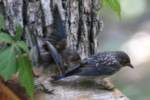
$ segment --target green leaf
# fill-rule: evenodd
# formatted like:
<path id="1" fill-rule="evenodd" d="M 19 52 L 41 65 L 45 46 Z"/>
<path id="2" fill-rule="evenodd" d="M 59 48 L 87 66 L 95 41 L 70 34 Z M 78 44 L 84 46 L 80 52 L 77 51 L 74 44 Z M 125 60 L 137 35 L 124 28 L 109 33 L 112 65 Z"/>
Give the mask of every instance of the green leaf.
<path id="1" fill-rule="evenodd" d="M 32 100 L 33 98 L 34 88 L 34 84 L 32 83 L 34 83 L 33 79 L 32 70 L 32 66 L 28 56 L 26 55 L 21 55 L 19 56 L 17 62 L 18 60 L 19 70 L 19 80 L 21 84 L 25 89 L 27 93 L 31 98 Z"/>
<path id="2" fill-rule="evenodd" d="M 16 27 L 16 33 L 15 37 L 14 37 L 16 41 L 19 40 L 21 40 L 21 37 L 23 32 L 23 28 L 19 25 L 17 26 Z"/>
<path id="3" fill-rule="evenodd" d="M 16 44 L 20 49 L 27 53 L 28 52 L 28 48 L 26 43 L 23 41 L 17 41 Z"/>
<path id="4" fill-rule="evenodd" d="M 0 42 L 8 43 L 12 43 L 13 41 L 12 37 L 9 35 L 5 33 L 1 32 L 0 33 Z"/>
<path id="5" fill-rule="evenodd" d="M 4 18 L 1 14 L 0 17 L 0 29 L 4 29 L 5 21 L 4 23 Z"/>
<path id="6" fill-rule="evenodd" d="M 121 9 L 120 2 L 117 0 L 103 0 L 102 2 L 104 6 L 108 6 L 109 7 L 115 12 L 116 12 L 119 17 L 121 17 Z"/>
<path id="7" fill-rule="evenodd" d="M 16 56 L 15 49 L 12 45 L 11 47 L 9 47 L 5 49 L 0 51 L 0 73 L 4 78 L 6 80 L 10 79 L 14 73 L 16 73 L 17 68 L 16 63 Z"/>

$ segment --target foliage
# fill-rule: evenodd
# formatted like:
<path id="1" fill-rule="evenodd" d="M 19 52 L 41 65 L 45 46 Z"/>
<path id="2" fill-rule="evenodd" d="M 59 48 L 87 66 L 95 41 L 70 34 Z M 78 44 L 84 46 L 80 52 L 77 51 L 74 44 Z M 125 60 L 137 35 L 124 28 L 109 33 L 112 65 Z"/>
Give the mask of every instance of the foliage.
<path id="1" fill-rule="evenodd" d="M 110 8 L 120 17 L 121 17 L 121 8 L 119 0 L 102 0 L 102 5 Z"/>
<path id="2" fill-rule="evenodd" d="M 16 56 L 15 47 L 13 46 L 9 47 L 8 47 L 3 50 L 1 50 L 0 55 L 0 73 L 4 78 L 6 80 L 10 79 L 13 73 L 14 74 L 16 71 L 16 67 L 17 69 L 16 62 Z"/>
<path id="3" fill-rule="evenodd" d="M 30 60 L 28 59 L 28 55 L 24 54 L 25 55 L 19 55 L 18 60 L 17 59 L 19 66 L 22 66 L 20 67 L 19 68 L 19 73 L 21 73 L 21 75 L 19 77 L 20 83 L 21 83 L 23 87 L 25 87 L 28 94 L 30 94 L 30 95 L 33 99 L 32 95 L 33 97 L 33 93 L 34 89 L 33 88 L 34 86 L 32 74 L 32 68 L 31 70 L 32 66 L 30 62 L 29 64 Z"/>
<path id="4" fill-rule="evenodd" d="M 17 71 L 19 74 L 19 80 L 21 84 L 26 90 L 26 91 L 31 98 L 33 98 L 34 87 L 33 83 L 32 68 L 31 61 L 29 60 L 28 49 L 28 48 L 25 42 L 21 40 L 21 36 L 23 32 L 23 29 L 19 26 L 17 26 L 16 29 L 16 34 L 15 36 L 11 36 L 7 34 L 9 33 L 1 32 L 0 30 L 0 44 L 4 44 L 0 51 L 0 75 L 3 76 L 4 79 L 7 80 L 11 79 L 13 74 L 15 74 Z"/>

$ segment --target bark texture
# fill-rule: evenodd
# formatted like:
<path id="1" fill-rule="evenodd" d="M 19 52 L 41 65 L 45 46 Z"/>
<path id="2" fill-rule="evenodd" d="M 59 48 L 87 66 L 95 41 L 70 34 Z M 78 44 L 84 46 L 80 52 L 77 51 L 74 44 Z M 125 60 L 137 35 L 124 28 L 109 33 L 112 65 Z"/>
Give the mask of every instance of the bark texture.
<path id="1" fill-rule="evenodd" d="M 102 21 L 97 13 L 100 9 L 100 0 L 2 0 L 2 1 L 4 5 L 6 24 L 6 29 L 12 34 L 10 35 L 14 35 L 16 25 L 20 25 L 25 28 L 24 29 L 24 33 L 26 37 L 29 47 L 33 48 L 34 47 L 36 42 L 39 42 L 40 38 L 45 37 L 51 37 L 51 35 L 54 31 L 53 27 L 54 19 L 53 12 L 54 14 L 54 8 L 57 7 L 62 20 L 66 27 L 67 40 L 67 44 L 69 48 L 73 49 L 78 51 L 78 52 L 81 56 L 81 58 L 84 58 L 96 52 L 97 44 L 96 33 L 97 35 L 100 31 L 102 27 Z M 36 50 L 34 50 L 38 53 L 41 53 Z M 39 57 L 39 54 L 35 54 L 38 55 Z"/>
<path id="2" fill-rule="evenodd" d="M 96 33 L 97 35 L 100 31 L 102 27 L 102 20 L 101 20 L 99 15 L 97 15 L 97 13 L 100 9 L 100 0 L 67 0 L 67 4 L 66 6 L 67 10 L 66 11 L 67 15 L 66 20 L 68 37 L 67 38 L 68 42 L 68 46 L 76 50 L 78 50 L 79 54 L 81 54 L 81 57 L 84 58 L 90 55 L 95 53 L 97 48 L 97 44 Z"/>

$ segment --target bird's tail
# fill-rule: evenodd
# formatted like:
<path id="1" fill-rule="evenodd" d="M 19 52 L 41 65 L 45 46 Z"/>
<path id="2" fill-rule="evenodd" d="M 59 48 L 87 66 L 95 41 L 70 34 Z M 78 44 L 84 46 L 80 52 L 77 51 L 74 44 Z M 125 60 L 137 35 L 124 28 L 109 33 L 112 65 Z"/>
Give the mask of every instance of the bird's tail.
<path id="1" fill-rule="evenodd" d="M 56 49 L 51 43 L 52 42 L 46 41 L 48 48 L 49 49 L 51 53 L 50 53 L 54 60 L 56 64 L 56 65 L 62 69 L 64 68 L 63 62 L 61 57 L 59 53 L 58 53 Z"/>
<path id="2" fill-rule="evenodd" d="M 63 74 L 64 75 L 56 76 L 52 76 L 53 80 L 60 80 L 67 77 L 74 75 L 76 75 L 79 70 L 79 69 L 81 65 L 79 64 L 75 65 L 72 69 L 70 69 Z"/>
<path id="3" fill-rule="evenodd" d="M 53 80 L 58 81 L 56 80 L 60 80 L 66 77 L 63 75 L 59 76 L 51 76 Z"/>

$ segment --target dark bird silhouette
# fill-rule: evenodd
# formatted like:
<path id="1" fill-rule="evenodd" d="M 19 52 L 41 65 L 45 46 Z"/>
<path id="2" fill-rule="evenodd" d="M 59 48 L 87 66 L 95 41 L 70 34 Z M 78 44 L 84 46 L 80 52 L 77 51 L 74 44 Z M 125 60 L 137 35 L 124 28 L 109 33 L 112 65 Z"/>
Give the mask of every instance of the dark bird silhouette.
<path id="1" fill-rule="evenodd" d="M 55 7 L 53 9 L 53 17 L 54 21 L 53 19 L 53 23 L 52 27 L 53 25 L 52 33 L 51 33 L 49 37 L 48 35 L 48 41 L 50 41 L 57 49 L 57 45 L 61 46 L 62 49 L 65 48 L 66 44 L 66 40 L 67 36 L 66 31 L 65 22 L 66 21 L 62 20 L 62 18 L 57 6 L 55 4 Z"/>
<path id="2" fill-rule="evenodd" d="M 122 68 L 128 66 L 132 68 L 134 67 L 131 64 L 129 56 L 124 52 L 120 51 L 113 51 L 111 52 L 102 52 L 91 56 L 87 58 L 82 60 L 81 63 L 78 64 L 74 66 L 75 67 L 67 71 L 64 75 L 58 76 L 53 76 L 54 81 L 55 80 L 58 80 L 66 77 L 74 75 L 85 76 L 100 76 L 104 78 L 112 75 L 119 71 Z"/>
<path id="3" fill-rule="evenodd" d="M 41 51 L 42 57 L 41 61 L 44 66 L 48 66 L 51 62 L 51 61 L 55 63 L 57 67 L 57 68 L 61 74 L 64 72 L 64 67 L 63 60 L 61 56 L 60 51 L 61 51 L 66 48 L 66 39 L 67 37 L 65 25 L 64 19 L 63 21 L 57 5 L 56 4 L 52 10 L 53 10 L 53 25 L 52 23 L 51 28 L 46 32 L 50 32 L 46 34 L 45 35 L 44 37 L 40 37 L 41 40 L 39 44 L 43 45 L 40 47 L 42 48 Z"/>
<path id="4" fill-rule="evenodd" d="M 53 31 L 49 37 L 45 39 L 46 42 L 45 43 L 46 45 L 45 46 L 48 50 L 49 52 L 50 50 L 50 56 L 51 54 L 52 58 L 56 64 L 59 68 L 61 73 L 65 72 L 63 71 L 69 68 L 66 67 L 68 66 L 72 66 L 76 64 L 76 63 L 80 61 L 80 57 L 78 53 L 74 50 L 70 49 L 72 48 L 67 47 L 67 36 L 65 24 L 64 20 L 62 20 L 59 10 L 57 6 L 55 6 L 53 10 L 54 10 L 53 13 L 53 17 L 54 21 L 53 26 Z"/>

